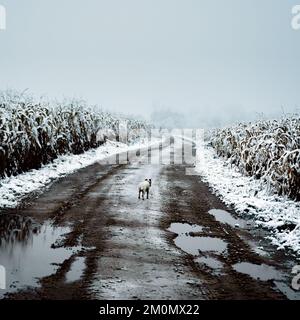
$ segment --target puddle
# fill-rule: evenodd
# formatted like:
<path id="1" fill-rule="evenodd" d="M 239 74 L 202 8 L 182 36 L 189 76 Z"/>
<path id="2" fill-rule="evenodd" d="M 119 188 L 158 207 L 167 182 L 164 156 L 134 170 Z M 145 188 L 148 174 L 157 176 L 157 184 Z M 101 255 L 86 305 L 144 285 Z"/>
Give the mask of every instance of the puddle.
<path id="1" fill-rule="evenodd" d="M 0 298 L 6 293 L 13 292 L 31 286 L 38 286 L 38 279 L 52 274 L 56 272 L 58 268 L 56 264 L 60 264 L 66 259 L 70 258 L 73 253 L 81 248 L 60 248 L 52 249 L 50 246 L 60 240 L 63 235 L 71 231 L 70 227 L 53 227 L 49 221 L 43 225 L 38 227 L 30 220 L 19 216 L 1 215 L 0 248 L 0 265 L 4 266 L 6 270 L 6 290 L 0 290 Z"/>
<path id="2" fill-rule="evenodd" d="M 218 209 L 211 209 L 210 211 L 209 209 L 209 214 L 213 215 L 218 222 L 225 224 L 227 224 L 233 227 L 239 227 L 246 228 L 251 226 L 251 223 L 241 219 L 237 219 L 233 217 L 230 213 L 224 210 Z"/>
<path id="3" fill-rule="evenodd" d="M 290 300 L 300 300 L 300 291 L 296 291 L 289 287 L 286 283 L 278 281 L 274 281 L 274 283 L 277 289 L 282 293 Z"/>
<path id="4" fill-rule="evenodd" d="M 18 215 L 14 215 L 0 214 L 0 246 L 13 242 L 18 241 L 26 241 L 27 237 L 28 239 L 32 233 L 37 233 L 40 227 L 39 225 L 33 222 L 33 220 L 27 217 L 23 217 Z"/>
<path id="5" fill-rule="evenodd" d="M 185 223 L 172 223 L 168 229 L 167 230 L 177 234 L 183 234 L 193 232 L 202 232 L 203 228 L 203 227 L 198 225 Z"/>
<path id="6" fill-rule="evenodd" d="M 233 269 L 238 272 L 249 275 L 250 276 L 254 279 L 257 280 L 265 281 L 272 280 L 281 280 L 282 276 L 280 272 L 273 267 L 264 264 L 258 265 L 246 262 L 244 262 L 233 265 Z"/>
<path id="7" fill-rule="evenodd" d="M 180 248 L 184 251 L 190 254 L 195 255 L 199 255 L 199 251 L 210 251 L 215 252 L 220 254 L 227 250 L 227 244 L 222 240 L 218 238 L 206 237 L 194 237 L 183 235 L 179 235 L 178 237 L 174 239 L 175 245 Z"/>
<path id="8" fill-rule="evenodd" d="M 175 245 L 184 251 L 190 254 L 195 255 L 199 255 L 199 251 L 210 251 L 220 253 L 224 252 L 227 248 L 227 244 L 222 240 L 218 238 L 207 237 L 191 236 L 190 233 L 195 233 L 203 231 L 203 227 L 195 224 L 183 223 L 172 223 L 167 230 L 177 234 L 178 235 L 174 240 Z"/>
<path id="9" fill-rule="evenodd" d="M 83 274 L 85 267 L 85 257 L 77 257 L 73 263 L 72 264 L 71 268 L 67 274 L 66 275 L 66 282 L 69 283 L 79 280 Z"/>
<path id="10" fill-rule="evenodd" d="M 196 262 L 200 264 L 203 264 L 212 269 L 213 269 L 214 273 L 219 274 L 220 274 L 222 269 L 223 269 L 223 263 L 216 259 L 217 258 L 209 257 L 198 257 L 200 258 L 196 258 L 195 261 Z"/>

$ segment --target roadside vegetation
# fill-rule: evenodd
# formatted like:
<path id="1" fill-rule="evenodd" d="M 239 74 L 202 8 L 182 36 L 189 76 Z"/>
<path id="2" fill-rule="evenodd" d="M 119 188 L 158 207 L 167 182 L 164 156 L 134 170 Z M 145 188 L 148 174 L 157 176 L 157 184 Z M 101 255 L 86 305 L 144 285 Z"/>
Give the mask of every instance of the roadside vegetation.
<path id="1" fill-rule="evenodd" d="M 95 148 L 105 143 L 106 139 L 113 139 L 120 140 L 120 128 L 123 128 L 126 135 L 126 142 L 131 143 L 147 135 L 151 127 L 143 121 L 128 118 L 103 111 L 96 107 L 90 106 L 84 101 L 74 100 L 49 102 L 44 99 L 36 99 L 24 93 L 9 91 L 0 91 L 0 177 L 15 175 L 33 169 L 37 169 L 64 154 L 80 154 L 90 149 Z"/>
<path id="2" fill-rule="evenodd" d="M 300 116 L 292 116 L 283 118 L 279 120 L 259 121 L 255 123 L 241 124 L 227 128 L 214 130 L 211 135 L 210 139 L 213 147 L 219 156 L 224 157 L 233 166 L 238 167 L 239 171 L 245 175 L 254 177 L 267 184 L 268 188 L 274 192 L 280 195 L 288 196 L 290 199 L 300 201 Z"/>

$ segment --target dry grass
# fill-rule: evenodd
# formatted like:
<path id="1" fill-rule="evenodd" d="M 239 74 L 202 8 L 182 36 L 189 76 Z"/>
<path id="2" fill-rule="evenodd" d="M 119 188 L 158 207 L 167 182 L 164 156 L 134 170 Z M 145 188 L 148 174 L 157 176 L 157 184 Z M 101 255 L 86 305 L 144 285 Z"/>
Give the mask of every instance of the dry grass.
<path id="1" fill-rule="evenodd" d="M 107 138 L 119 138 L 119 126 L 120 122 L 127 124 L 128 132 L 128 142 L 138 139 L 141 135 L 146 135 L 150 127 L 142 121 L 135 120 L 113 115 L 95 108 L 90 107 L 83 101 L 70 101 L 61 103 L 57 102 L 53 103 L 42 101 L 36 101 L 32 98 L 26 95 L 18 93 L 5 91 L 7 92 L 0 92 L 0 177 L 14 175 L 34 168 L 36 169 L 56 158 L 60 155 L 68 153 L 79 154 L 91 148 L 95 148 L 104 143 Z"/>
<path id="2" fill-rule="evenodd" d="M 267 182 L 269 187 L 280 195 L 286 195 L 291 198 L 300 201 L 300 116 L 295 116 L 279 120 L 267 121 L 261 121 L 256 123 L 242 124 L 229 128 L 222 129 L 214 131 L 211 139 L 212 145 L 216 150 L 219 155 L 228 159 L 232 164 L 237 166 L 241 172 L 247 175 L 252 176 Z"/>

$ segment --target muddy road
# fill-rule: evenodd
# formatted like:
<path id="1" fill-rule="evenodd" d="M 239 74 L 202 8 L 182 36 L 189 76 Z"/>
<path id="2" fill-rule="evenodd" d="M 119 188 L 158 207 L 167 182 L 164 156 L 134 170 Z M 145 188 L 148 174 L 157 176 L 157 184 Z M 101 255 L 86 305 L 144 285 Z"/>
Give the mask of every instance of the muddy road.
<path id="1" fill-rule="evenodd" d="M 300 294 L 291 289 L 291 270 L 296 263 L 291 256 L 272 247 L 266 239 L 266 232 L 255 227 L 253 221 L 239 218 L 234 211 L 224 205 L 196 175 L 185 175 L 189 165 L 161 164 L 141 163 L 140 157 L 127 164 L 119 165 L 94 164 L 62 179 L 56 181 L 39 195 L 31 195 L 19 208 L 2 211 L 0 215 L 0 262 L 6 269 L 6 290 L 0 290 L 0 298 L 13 299 L 205 299 L 300 299 Z M 152 178 L 153 183 L 149 200 L 138 200 L 137 185 L 146 178 Z M 172 156 L 174 150 L 167 145 L 161 157 Z M 152 156 L 159 156 L 160 150 L 152 150 Z"/>

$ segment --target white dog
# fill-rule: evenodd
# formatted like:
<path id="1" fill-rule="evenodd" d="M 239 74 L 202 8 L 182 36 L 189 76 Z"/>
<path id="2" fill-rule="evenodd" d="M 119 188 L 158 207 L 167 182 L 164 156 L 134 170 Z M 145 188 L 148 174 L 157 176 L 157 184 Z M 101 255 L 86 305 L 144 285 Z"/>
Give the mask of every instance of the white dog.
<path id="1" fill-rule="evenodd" d="M 138 191 L 138 199 L 140 199 L 140 195 L 142 192 L 142 198 L 144 201 L 144 196 L 145 192 L 147 195 L 147 199 L 149 199 L 149 192 L 151 185 L 152 182 L 151 179 L 145 179 L 145 181 L 143 181 L 143 182 L 139 184 Z"/>

